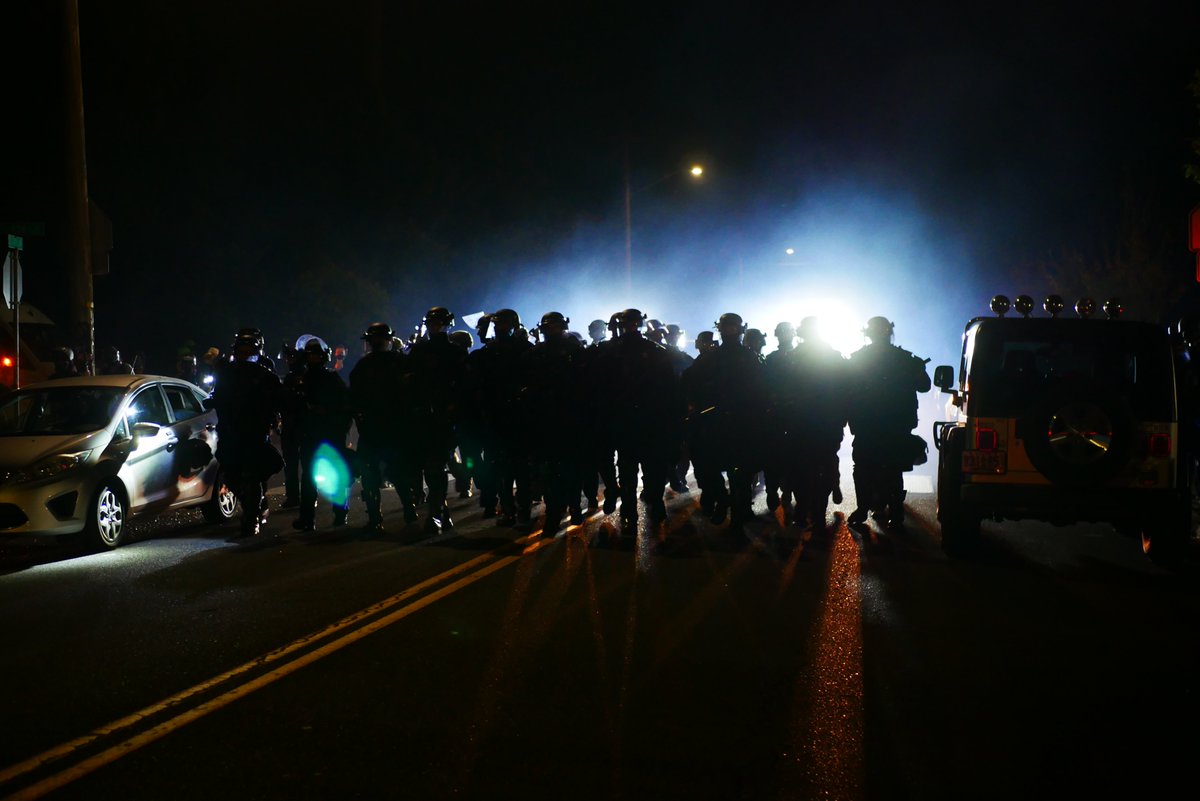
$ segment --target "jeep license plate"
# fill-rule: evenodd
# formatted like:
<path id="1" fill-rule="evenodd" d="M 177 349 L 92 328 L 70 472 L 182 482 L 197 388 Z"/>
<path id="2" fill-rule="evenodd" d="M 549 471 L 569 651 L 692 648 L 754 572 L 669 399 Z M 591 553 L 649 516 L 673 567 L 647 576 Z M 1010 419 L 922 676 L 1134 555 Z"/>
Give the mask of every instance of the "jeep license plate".
<path id="1" fill-rule="evenodd" d="M 967 450 L 962 453 L 962 471 L 969 473 L 982 473 L 1001 474 L 1006 472 L 1006 452 L 1002 450 L 985 451 L 981 450 Z"/>

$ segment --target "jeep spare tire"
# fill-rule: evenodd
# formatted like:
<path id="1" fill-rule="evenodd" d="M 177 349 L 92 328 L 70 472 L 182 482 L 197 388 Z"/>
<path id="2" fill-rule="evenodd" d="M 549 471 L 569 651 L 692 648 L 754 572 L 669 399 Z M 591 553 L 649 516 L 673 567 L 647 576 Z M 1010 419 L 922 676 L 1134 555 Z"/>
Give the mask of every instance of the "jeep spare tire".
<path id="1" fill-rule="evenodd" d="M 1051 481 L 1064 486 L 1085 487 L 1099 485 L 1117 475 L 1129 460 L 1135 420 L 1127 402 L 1114 392 L 1086 381 L 1065 381 L 1048 390 L 1040 400 L 1033 403 L 1019 426 L 1030 462 Z"/>

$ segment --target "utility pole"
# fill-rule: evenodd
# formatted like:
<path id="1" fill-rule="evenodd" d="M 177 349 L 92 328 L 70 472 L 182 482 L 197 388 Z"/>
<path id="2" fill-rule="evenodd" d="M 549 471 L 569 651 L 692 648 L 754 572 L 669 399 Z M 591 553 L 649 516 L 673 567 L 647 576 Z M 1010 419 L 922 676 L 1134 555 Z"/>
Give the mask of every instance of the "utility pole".
<path id="1" fill-rule="evenodd" d="M 67 135 L 65 161 L 67 169 L 66 195 L 67 199 L 66 232 L 67 285 L 73 337 L 85 340 L 88 364 L 94 364 L 95 351 L 93 283 L 91 259 L 91 240 L 89 212 L 79 25 L 78 0 L 63 0 L 64 25 L 65 113 Z"/>
<path id="2" fill-rule="evenodd" d="M 631 186 L 628 142 L 626 140 L 624 158 L 624 196 L 625 234 L 626 290 L 627 304 L 633 303 L 632 269 L 632 241 L 631 218 L 631 199 L 632 193 Z"/>

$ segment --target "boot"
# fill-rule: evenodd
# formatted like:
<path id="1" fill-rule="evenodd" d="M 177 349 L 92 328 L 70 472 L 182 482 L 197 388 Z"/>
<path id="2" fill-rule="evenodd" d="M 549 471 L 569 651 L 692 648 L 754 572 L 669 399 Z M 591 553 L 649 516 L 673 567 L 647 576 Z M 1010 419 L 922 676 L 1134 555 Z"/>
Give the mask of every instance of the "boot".
<path id="1" fill-rule="evenodd" d="M 333 527 L 341 527 L 346 525 L 348 517 L 348 508 L 335 508 L 333 514 Z"/>

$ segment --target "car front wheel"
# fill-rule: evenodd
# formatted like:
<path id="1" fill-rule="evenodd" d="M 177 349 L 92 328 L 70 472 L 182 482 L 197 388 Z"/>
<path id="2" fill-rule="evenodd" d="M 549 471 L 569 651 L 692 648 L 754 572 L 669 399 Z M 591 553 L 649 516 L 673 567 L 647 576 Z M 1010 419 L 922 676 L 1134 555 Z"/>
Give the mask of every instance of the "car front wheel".
<path id="1" fill-rule="evenodd" d="M 97 550 L 112 550 L 124 543 L 127 539 L 128 505 L 122 488 L 113 481 L 107 481 L 99 487 L 90 505 L 85 532 L 88 545 Z"/>

